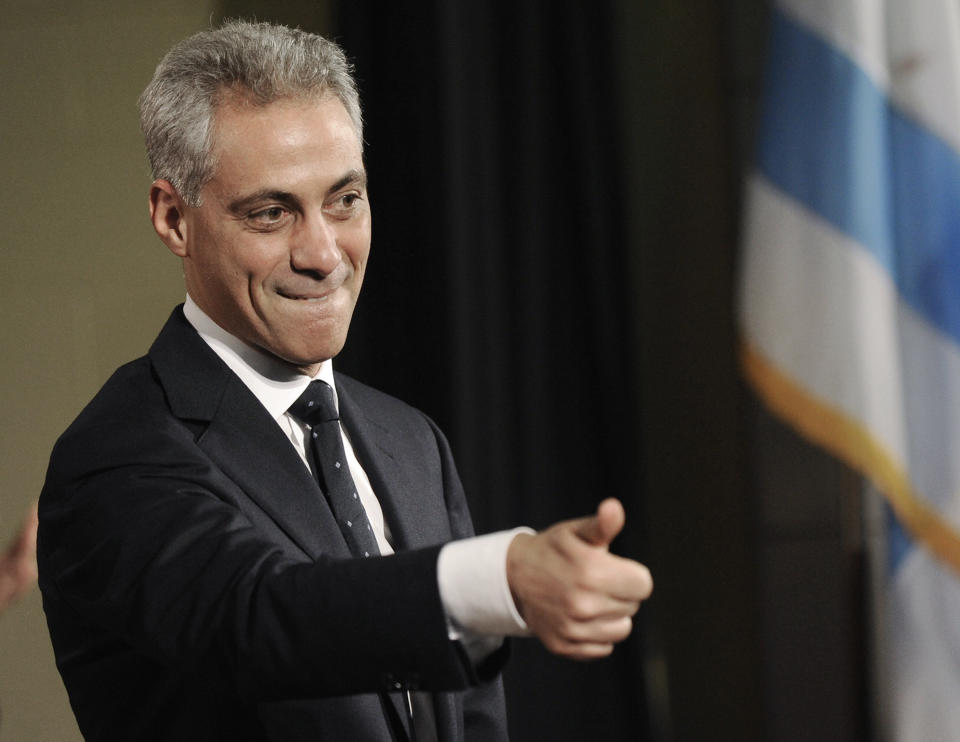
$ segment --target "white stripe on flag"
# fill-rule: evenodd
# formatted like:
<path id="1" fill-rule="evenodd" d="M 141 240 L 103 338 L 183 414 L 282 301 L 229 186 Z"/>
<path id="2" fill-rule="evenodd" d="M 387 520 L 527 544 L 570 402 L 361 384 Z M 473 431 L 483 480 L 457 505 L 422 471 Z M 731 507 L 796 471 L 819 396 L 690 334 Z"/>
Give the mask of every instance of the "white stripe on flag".
<path id="1" fill-rule="evenodd" d="M 955 0 L 914 0 L 910 2 L 839 2 L 835 0 L 780 0 L 777 4 L 783 11 L 815 33 L 860 67 L 878 87 L 886 91 L 896 106 L 960 152 L 960 83 L 954 61 L 960 59 L 960 4 Z"/>

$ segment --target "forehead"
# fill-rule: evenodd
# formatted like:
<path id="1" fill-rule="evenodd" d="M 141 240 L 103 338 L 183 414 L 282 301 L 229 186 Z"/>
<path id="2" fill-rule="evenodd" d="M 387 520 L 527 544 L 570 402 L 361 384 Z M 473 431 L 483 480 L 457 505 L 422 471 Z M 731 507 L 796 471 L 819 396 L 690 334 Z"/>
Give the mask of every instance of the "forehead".
<path id="1" fill-rule="evenodd" d="M 351 119 L 341 101 L 332 94 L 308 99 L 283 99 L 261 106 L 235 97 L 224 99 L 215 110 L 211 152 L 215 166 L 213 180 L 250 181 L 281 177 L 286 179 L 328 175 L 336 177 L 347 169 L 362 170 L 362 145 Z"/>

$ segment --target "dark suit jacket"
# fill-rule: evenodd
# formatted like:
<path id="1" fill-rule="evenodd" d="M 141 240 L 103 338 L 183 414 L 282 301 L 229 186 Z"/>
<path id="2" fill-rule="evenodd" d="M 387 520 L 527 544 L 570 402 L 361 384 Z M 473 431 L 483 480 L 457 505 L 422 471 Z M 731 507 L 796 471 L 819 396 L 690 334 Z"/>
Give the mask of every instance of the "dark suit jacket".
<path id="1" fill-rule="evenodd" d="M 177 309 L 146 356 L 120 368 L 55 445 L 42 497 L 38 560 L 43 600 L 58 665 L 86 740 L 303 740 L 384 741 L 405 738 L 396 688 L 439 691 L 434 702 L 441 741 L 506 739 L 498 655 L 478 672 L 466 661 L 458 643 L 449 641 L 436 580 L 438 544 L 473 533 L 462 489 L 445 438 L 428 418 L 401 402 L 339 374 L 337 381 L 341 416 L 384 509 L 399 554 L 354 561 L 315 482 L 283 432 L 247 388 L 206 345 Z"/>

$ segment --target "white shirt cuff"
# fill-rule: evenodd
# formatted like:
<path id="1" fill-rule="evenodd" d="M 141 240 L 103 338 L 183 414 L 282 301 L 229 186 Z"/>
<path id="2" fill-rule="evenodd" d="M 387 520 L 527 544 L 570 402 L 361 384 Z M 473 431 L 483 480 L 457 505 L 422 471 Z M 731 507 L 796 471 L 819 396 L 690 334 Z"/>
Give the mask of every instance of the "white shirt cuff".
<path id="1" fill-rule="evenodd" d="M 506 559 L 509 545 L 518 533 L 536 533 L 528 528 L 519 528 L 447 543 L 440 551 L 437 568 L 440 596 L 450 624 L 450 635 L 452 639 L 466 638 L 461 633 L 503 637 L 529 635 L 529 629 L 515 606 L 507 580 Z"/>

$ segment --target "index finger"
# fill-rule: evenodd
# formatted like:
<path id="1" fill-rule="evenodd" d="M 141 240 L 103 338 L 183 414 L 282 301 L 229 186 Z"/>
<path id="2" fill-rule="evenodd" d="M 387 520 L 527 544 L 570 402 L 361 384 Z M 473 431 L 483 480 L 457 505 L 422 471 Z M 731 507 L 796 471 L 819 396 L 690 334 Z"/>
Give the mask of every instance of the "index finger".
<path id="1" fill-rule="evenodd" d="M 601 579 L 602 585 L 597 586 L 605 590 L 610 596 L 622 601 L 642 601 L 648 599 L 653 589 L 653 579 L 648 567 L 634 560 L 609 554 L 610 565 Z"/>

